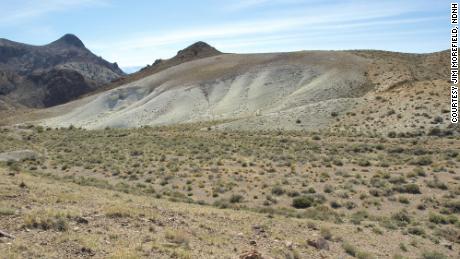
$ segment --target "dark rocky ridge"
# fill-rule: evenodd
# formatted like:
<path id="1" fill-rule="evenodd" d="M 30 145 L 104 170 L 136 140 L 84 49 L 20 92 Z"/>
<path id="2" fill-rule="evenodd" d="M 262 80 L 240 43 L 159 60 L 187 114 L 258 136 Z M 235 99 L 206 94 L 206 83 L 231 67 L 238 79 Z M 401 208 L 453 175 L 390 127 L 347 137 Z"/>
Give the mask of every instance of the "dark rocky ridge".
<path id="1" fill-rule="evenodd" d="M 28 107 L 47 107 L 64 103 L 74 99 L 86 93 L 93 91 L 125 74 L 116 63 L 111 63 L 95 55 L 89 50 L 85 46 L 79 38 L 71 34 L 67 34 L 59 39 L 47 45 L 37 46 L 20 43 L 0 38 L 0 101 L 7 100 L 14 105 L 20 105 Z"/>

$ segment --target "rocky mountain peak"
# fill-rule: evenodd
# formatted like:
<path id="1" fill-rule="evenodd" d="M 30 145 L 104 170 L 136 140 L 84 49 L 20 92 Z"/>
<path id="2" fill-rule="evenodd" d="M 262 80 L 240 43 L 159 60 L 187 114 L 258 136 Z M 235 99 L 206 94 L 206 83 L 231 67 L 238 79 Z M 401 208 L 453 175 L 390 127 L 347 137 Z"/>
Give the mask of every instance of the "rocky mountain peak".
<path id="1" fill-rule="evenodd" d="M 72 46 L 80 48 L 85 48 L 85 46 L 81 40 L 76 36 L 72 34 L 65 34 L 65 35 L 50 44 L 50 45 L 65 46 Z"/>
<path id="2" fill-rule="evenodd" d="M 217 55 L 222 53 L 215 48 L 204 42 L 200 41 L 197 42 L 182 50 L 178 52 L 176 57 L 183 59 L 187 59 L 195 57 L 201 57 Z"/>

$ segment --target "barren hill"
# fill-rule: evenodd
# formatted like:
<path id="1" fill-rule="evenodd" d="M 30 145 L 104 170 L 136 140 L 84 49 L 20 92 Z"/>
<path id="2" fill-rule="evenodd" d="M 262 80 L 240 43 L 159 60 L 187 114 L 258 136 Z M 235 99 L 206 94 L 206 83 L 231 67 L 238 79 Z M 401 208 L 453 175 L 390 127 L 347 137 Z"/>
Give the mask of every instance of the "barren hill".
<path id="1" fill-rule="evenodd" d="M 127 83 L 133 82 L 153 74 L 174 66 L 187 62 L 208 57 L 216 56 L 224 53 L 222 53 L 213 47 L 206 43 L 201 41 L 193 44 L 189 46 L 182 50 L 178 51 L 176 56 L 166 60 L 158 59 L 151 65 L 148 65 L 137 72 L 124 77 L 119 78 L 103 88 L 100 91 L 112 89 Z"/>
<path id="2" fill-rule="evenodd" d="M 429 101 L 423 101 L 424 109 L 447 120 L 448 114 L 440 110 L 448 108 L 448 90 L 442 91 L 447 85 L 448 72 L 446 64 L 447 51 L 429 54 L 410 54 L 379 51 L 302 51 L 289 53 L 243 54 L 222 54 L 173 65 L 164 64 L 176 63 L 177 57 L 146 69 L 145 76 L 114 89 L 88 97 L 66 106 L 58 107 L 54 112 L 67 111 L 64 115 L 46 120 L 45 124 L 51 126 L 75 126 L 89 128 L 120 127 L 137 127 L 145 125 L 163 125 L 204 121 L 225 121 L 217 128 L 240 129 L 315 129 L 330 128 L 346 130 L 353 128 L 360 130 L 402 130 L 411 131 L 422 130 L 423 123 L 433 119 L 434 115 L 419 117 L 402 115 L 408 113 L 415 114 L 417 95 L 430 95 Z M 363 114 L 376 112 L 379 116 L 352 116 L 358 112 Z M 366 117 L 374 117 L 370 124 L 363 121 L 354 127 L 357 121 L 365 120 Z M 393 119 L 384 116 L 390 113 L 395 114 Z M 395 108 L 401 109 L 401 115 L 396 111 L 388 111 Z M 157 69 L 163 65 L 165 69 Z"/>
<path id="3" fill-rule="evenodd" d="M 49 44 L 41 46 L 35 46 L 16 42 L 0 38 L 0 109 L 6 109 L 19 106 L 32 107 L 47 107 L 65 103 L 108 83 L 124 74 L 118 67 L 116 63 L 110 63 L 92 53 L 86 48 L 81 40 L 74 35 L 68 34 Z"/>

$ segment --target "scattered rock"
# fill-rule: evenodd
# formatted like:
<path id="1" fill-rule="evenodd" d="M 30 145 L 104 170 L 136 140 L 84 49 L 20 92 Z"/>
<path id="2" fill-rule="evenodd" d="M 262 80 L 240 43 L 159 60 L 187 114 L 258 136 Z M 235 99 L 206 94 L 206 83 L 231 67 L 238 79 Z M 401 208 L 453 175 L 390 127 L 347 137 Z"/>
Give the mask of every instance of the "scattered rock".
<path id="1" fill-rule="evenodd" d="M 289 241 L 286 241 L 285 244 L 287 248 L 292 249 L 293 247 L 293 242 Z"/>
<path id="2" fill-rule="evenodd" d="M 449 249 L 450 250 L 454 249 L 453 248 L 453 243 L 446 241 L 442 242 L 441 241 L 441 245 Z"/>
<path id="3" fill-rule="evenodd" d="M 257 244 L 255 240 L 251 240 L 250 242 L 249 240 L 249 244 L 253 246 L 256 246 Z"/>
<path id="4" fill-rule="evenodd" d="M 96 254 L 92 249 L 85 247 L 83 247 L 76 253 L 84 256 L 94 256 Z"/>
<path id="5" fill-rule="evenodd" d="M 4 231 L 0 230 L 0 237 L 6 237 L 12 239 L 16 238 L 12 235 Z"/>
<path id="6" fill-rule="evenodd" d="M 17 150 L 19 151 L 15 151 L 0 153 L 0 161 L 2 162 L 13 161 L 20 162 L 18 161 L 29 160 L 34 160 L 38 158 L 38 154 L 34 151 L 30 150 Z"/>
<path id="7" fill-rule="evenodd" d="M 239 258 L 242 259 L 263 259 L 262 255 L 258 252 L 254 250 L 252 251 L 246 252 L 242 254 L 241 254 Z"/>
<path id="8" fill-rule="evenodd" d="M 78 224 L 88 224 L 89 222 L 86 218 L 80 217 L 76 217 L 75 220 Z"/>
<path id="9" fill-rule="evenodd" d="M 266 232 L 264 228 L 262 226 L 258 225 L 254 225 L 253 228 L 253 229 L 256 233 L 257 234 L 259 235 L 264 233 Z"/>
<path id="10" fill-rule="evenodd" d="M 310 246 L 314 247 L 319 250 L 329 250 L 329 245 L 327 240 L 321 237 L 316 240 L 308 240 L 307 242 Z"/>

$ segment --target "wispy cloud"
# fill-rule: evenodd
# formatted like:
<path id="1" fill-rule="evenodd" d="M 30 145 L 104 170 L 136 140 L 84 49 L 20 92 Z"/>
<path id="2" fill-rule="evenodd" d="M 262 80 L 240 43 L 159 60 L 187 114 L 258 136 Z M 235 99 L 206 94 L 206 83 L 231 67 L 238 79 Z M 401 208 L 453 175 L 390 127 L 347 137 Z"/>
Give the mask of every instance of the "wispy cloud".
<path id="1" fill-rule="evenodd" d="M 239 11 L 243 9 L 255 8 L 257 7 L 271 5 L 269 6 L 280 5 L 288 5 L 300 3 L 304 3 L 307 2 L 303 0 L 241 0 L 237 1 L 231 1 L 233 2 L 225 6 L 224 10 L 231 11 Z M 309 0 L 311 1 L 307 1 L 308 2 L 316 2 L 319 0 Z"/>
<path id="2" fill-rule="evenodd" d="M 84 7 L 91 7 L 104 6 L 108 4 L 108 0 L 64 0 L 66 1 L 58 0 L 46 0 L 36 1 L 32 0 L 22 1 L 16 1 L 6 0 L 6 3 L 2 3 L 2 9 L 0 12 L 0 26 L 10 26 L 14 24 L 22 24 L 51 13 L 71 10 L 75 8 Z"/>
<path id="3" fill-rule="evenodd" d="M 90 42 L 89 45 L 98 50 L 117 49 L 118 51 L 139 50 L 145 48 L 152 48 L 182 42 L 188 42 L 196 40 L 204 40 L 240 37 L 248 35 L 263 35 L 306 29 L 309 31 L 319 30 L 323 30 L 352 27 L 366 27 L 376 26 L 384 24 L 392 24 L 415 23 L 432 19 L 436 19 L 439 17 L 419 18 L 413 18 L 409 19 L 401 18 L 396 18 L 389 20 L 377 20 L 380 18 L 386 18 L 401 14 L 406 10 L 399 5 L 397 9 L 390 5 L 374 4 L 365 6 L 355 6 L 339 5 L 338 7 L 343 12 L 337 13 L 331 13 L 325 12 L 328 6 L 320 7 L 310 10 L 305 10 L 305 15 L 294 17 L 243 21 L 235 23 L 209 26 L 170 31 L 165 33 L 158 33 L 144 32 L 142 37 L 128 36 L 129 40 L 118 40 L 113 43 L 101 42 Z M 266 0 L 252 0 L 256 3 L 260 3 Z"/>

